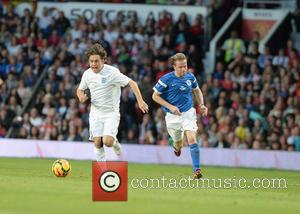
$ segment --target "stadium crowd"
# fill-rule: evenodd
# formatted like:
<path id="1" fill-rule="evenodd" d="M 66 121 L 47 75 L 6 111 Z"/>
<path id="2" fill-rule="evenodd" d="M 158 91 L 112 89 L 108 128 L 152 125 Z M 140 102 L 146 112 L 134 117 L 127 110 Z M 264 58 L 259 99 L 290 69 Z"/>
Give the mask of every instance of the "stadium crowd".
<path id="1" fill-rule="evenodd" d="M 106 20 L 99 11 L 94 20 L 89 22 L 83 16 L 70 22 L 61 11 L 58 16 L 52 16 L 45 7 L 42 18 L 33 17 L 27 9 L 20 18 L 12 9 L 1 17 L 0 40 L 1 45 L 0 72 L 2 81 L 0 100 L 0 137 L 5 137 L 10 127 L 14 125 L 18 131 L 12 137 L 32 139 L 79 141 L 87 141 L 89 136 L 88 125 L 88 114 L 89 104 L 80 104 L 75 97 L 75 92 L 83 72 L 88 66 L 84 50 L 95 41 L 101 42 L 108 52 L 107 63 L 118 67 L 121 72 L 138 82 L 143 95 L 151 110 L 149 114 L 143 115 L 138 109 L 132 93 L 126 86 L 122 91 L 121 100 L 121 119 L 118 137 L 121 143 L 131 143 L 168 145 L 168 138 L 162 110 L 151 99 L 153 85 L 163 75 L 173 70 L 168 63 L 168 57 L 177 52 L 185 53 L 188 57 L 189 70 L 197 76 L 210 114 L 203 118 L 198 117 L 198 142 L 203 147 L 264 149 L 300 151 L 300 91 L 299 54 L 290 39 L 285 48 L 271 54 L 267 47 L 262 54 L 258 52 L 258 40 L 250 41 L 247 49 L 242 40 L 236 51 L 228 54 L 225 42 L 223 46 L 225 57 L 217 62 L 213 74 L 205 74 L 202 63 L 203 53 L 202 49 L 204 32 L 202 16 L 198 14 L 195 19 L 190 21 L 184 12 L 177 21 L 166 11 L 157 19 L 150 13 L 145 24 L 141 23 L 135 14 L 126 20 L 121 14 L 116 16 L 114 20 Z M 33 107 L 21 115 L 22 109 L 31 97 L 32 89 L 43 68 L 50 64 L 45 79 L 35 98 Z"/>

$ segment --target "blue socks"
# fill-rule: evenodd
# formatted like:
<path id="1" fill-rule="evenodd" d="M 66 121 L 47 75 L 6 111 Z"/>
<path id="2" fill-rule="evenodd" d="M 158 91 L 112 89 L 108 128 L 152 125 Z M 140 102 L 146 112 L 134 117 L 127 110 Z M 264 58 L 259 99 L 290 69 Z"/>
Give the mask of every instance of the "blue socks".
<path id="1" fill-rule="evenodd" d="M 200 169 L 200 152 L 198 144 L 192 144 L 188 147 L 190 147 L 190 151 L 193 167 L 193 172 L 194 172 L 198 169 Z"/>

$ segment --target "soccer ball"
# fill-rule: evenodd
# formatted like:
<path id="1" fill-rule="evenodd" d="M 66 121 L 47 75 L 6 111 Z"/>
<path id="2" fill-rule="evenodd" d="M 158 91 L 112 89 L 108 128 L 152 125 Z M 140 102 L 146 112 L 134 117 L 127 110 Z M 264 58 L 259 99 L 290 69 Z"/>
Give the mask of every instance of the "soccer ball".
<path id="1" fill-rule="evenodd" d="M 53 163 L 52 167 L 52 171 L 56 177 L 65 177 L 69 174 L 71 170 L 71 166 L 68 161 L 63 159 L 58 159 L 60 160 L 57 160 Z"/>

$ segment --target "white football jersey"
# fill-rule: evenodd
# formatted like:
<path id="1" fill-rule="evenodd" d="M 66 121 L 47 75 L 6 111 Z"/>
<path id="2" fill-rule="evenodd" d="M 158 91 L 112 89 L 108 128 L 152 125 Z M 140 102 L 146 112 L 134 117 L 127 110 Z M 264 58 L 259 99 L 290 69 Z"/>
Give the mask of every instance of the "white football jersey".
<path id="1" fill-rule="evenodd" d="M 120 72 L 118 68 L 105 64 L 104 65 L 103 69 L 97 73 L 93 72 L 91 68 L 88 69 L 84 72 L 79 85 L 79 89 L 82 90 L 89 89 L 91 94 L 91 114 L 95 113 L 100 114 L 106 113 L 119 112 L 120 99 L 121 93 L 121 87 L 125 86 L 129 83 L 130 79 L 125 75 Z"/>

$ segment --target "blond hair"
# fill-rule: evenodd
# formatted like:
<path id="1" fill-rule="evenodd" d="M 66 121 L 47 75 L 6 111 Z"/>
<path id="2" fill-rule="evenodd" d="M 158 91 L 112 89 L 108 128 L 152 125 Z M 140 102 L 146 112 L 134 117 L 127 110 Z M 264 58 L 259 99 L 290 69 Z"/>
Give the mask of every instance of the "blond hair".
<path id="1" fill-rule="evenodd" d="M 177 53 L 171 57 L 170 58 L 169 60 L 172 65 L 176 65 L 175 64 L 176 61 L 185 60 L 187 59 L 185 55 L 186 54 L 181 53 Z"/>

